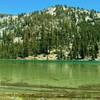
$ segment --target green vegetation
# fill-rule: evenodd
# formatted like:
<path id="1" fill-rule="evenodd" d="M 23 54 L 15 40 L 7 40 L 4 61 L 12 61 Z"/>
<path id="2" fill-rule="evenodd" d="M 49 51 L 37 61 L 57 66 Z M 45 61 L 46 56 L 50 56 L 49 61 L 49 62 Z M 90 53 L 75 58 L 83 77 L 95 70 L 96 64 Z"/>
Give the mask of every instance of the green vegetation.
<path id="1" fill-rule="evenodd" d="M 22 57 L 22 58 L 30 56 L 36 56 L 40 54 L 48 55 L 49 54 L 53 51 L 54 54 L 57 54 L 57 58 L 61 60 L 62 59 L 83 59 L 87 57 L 89 57 L 93 60 L 97 58 L 98 57 L 100 48 L 99 49 L 100 39 L 100 19 L 97 12 L 93 10 L 90 11 L 82 9 L 63 6 L 61 6 L 57 5 L 57 6 L 50 8 L 50 9 L 32 13 L 28 14 L 21 14 L 17 16 L 10 16 L 10 15 L 5 18 L 4 14 L 2 18 L 3 20 L 4 21 L 0 21 L 0 33 L 1 31 L 0 38 L 0 58 L 3 59 L 15 59 L 18 57 Z"/>

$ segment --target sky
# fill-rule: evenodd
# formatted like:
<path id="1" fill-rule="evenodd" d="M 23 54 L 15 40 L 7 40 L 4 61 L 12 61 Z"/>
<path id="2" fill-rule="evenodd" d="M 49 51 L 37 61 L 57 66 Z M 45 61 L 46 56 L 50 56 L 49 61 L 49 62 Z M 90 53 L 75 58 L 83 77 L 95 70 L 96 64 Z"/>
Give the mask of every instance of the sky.
<path id="1" fill-rule="evenodd" d="M 65 5 L 74 7 L 78 7 L 86 9 L 93 9 L 97 11 L 100 11 L 100 0 L 0 0 L 0 13 L 12 14 L 16 15 L 17 14 L 23 13 L 27 13 L 35 11 L 41 10 L 45 8 L 45 9 L 51 6 L 58 5 L 58 4 L 61 5 Z"/>

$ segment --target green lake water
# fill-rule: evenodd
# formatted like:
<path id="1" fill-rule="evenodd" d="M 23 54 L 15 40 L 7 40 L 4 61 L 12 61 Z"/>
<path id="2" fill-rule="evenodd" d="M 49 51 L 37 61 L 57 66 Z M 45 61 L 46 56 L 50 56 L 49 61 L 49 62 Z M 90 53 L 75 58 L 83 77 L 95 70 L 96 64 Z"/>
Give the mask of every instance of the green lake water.
<path id="1" fill-rule="evenodd" d="M 64 62 L 47 62 L 42 62 L 26 61 L 21 61 L 11 60 L 13 61 L 5 60 L 1 60 L 0 63 L 0 83 L 19 84 L 34 85 L 39 86 L 41 85 L 46 86 L 63 87 L 75 87 L 75 88 L 80 86 L 93 85 L 100 85 L 100 64 L 98 63 L 76 63 L 70 62 L 72 63 Z"/>

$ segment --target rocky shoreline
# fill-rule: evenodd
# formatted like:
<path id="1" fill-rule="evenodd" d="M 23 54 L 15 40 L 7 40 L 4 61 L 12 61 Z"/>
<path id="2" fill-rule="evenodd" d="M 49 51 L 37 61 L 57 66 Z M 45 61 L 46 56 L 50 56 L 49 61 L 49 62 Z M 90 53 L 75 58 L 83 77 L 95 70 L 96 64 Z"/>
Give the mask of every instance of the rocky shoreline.
<path id="1" fill-rule="evenodd" d="M 29 56 L 24 58 L 18 57 L 17 56 L 17 60 L 57 60 L 57 54 L 52 54 L 46 55 L 40 54 L 42 55 L 33 56 Z"/>
<path id="2" fill-rule="evenodd" d="M 60 60 L 57 58 L 57 54 L 47 54 L 49 55 L 39 54 L 41 55 L 34 56 L 30 56 L 22 58 L 20 57 L 15 58 L 18 60 Z M 91 59 L 91 57 L 86 57 L 83 59 L 74 59 L 72 60 L 81 61 L 100 61 L 100 57 L 98 57 L 95 59 Z M 70 59 L 65 59 L 68 60 Z"/>

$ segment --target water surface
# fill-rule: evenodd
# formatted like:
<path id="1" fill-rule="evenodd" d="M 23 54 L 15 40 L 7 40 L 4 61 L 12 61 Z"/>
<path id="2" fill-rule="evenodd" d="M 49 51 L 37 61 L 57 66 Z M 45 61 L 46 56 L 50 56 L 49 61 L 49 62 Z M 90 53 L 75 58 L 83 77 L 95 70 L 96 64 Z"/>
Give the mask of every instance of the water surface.
<path id="1" fill-rule="evenodd" d="M 97 63 L 69 63 L 65 62 L 61 63 L 54 61 L 56 62 L 38 62 L 30 61 L 32 62 L 24 61 L 10 61 L 8 60 L 4 61 L 0 60 L 0 83 L 2 84 L 6 83 L 13 84 L 21 84 L 41 86 L 46 86 L 63 87 L 78 87 L 88 85 L 99 85 L 100 83 L 100 65 Z"/>

